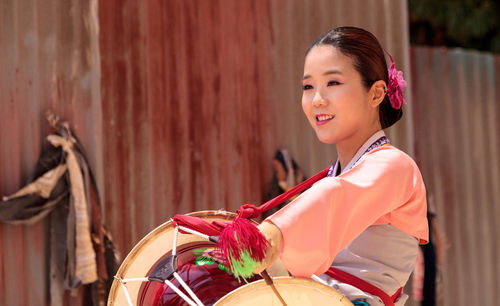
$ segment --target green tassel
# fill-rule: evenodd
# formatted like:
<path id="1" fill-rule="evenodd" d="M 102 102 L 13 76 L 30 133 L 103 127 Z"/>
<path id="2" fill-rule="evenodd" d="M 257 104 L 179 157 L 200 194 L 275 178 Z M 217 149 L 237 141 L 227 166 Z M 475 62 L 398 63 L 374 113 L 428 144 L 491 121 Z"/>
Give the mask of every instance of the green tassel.
<path id="1" fill-rule="evenodd" d="M 248 250 L 244 249 L 240 254 L 240 260 L 237 260 L 231 256 L 230 259 L 233 273 L 240 283 L 242 278 L 247 284 L 249 282 L 246 280 L 254 275 L 253 271 L 259 266 L 261 265 L 261 263 L 253 259 Z"/>

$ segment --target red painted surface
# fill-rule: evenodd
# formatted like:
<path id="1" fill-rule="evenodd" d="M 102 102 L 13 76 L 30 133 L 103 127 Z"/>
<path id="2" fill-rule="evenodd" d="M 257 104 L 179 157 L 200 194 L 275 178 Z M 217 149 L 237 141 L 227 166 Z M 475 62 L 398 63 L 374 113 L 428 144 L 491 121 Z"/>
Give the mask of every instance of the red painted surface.
<path id="1" fill-rule="evenodd" d="M 223 209 L 234 210 L 245 202 L 261 203 L 270 175 L 269 161 L 275 148 L 266 146 L 274 136 L 270 120 L 273 101 L 268 89 L 270 50 L 258 44 L 270 44 L 270 20 L 258 16 L 270 10 L 267 2 L 242 2 L 224 1 L 211 3 L 178 1 L 151 1 L 143 5 L 128 3 L 121 5 L 108 1 L 100 3 L 102 77 L 103 93 L 103 127 L 107 137 L 104 153 L 106 180 L 106 215 L 112 229 L 122 233 L 115 238 L 121 250 L 125 251 L 152 229 L 151 225 L 159 225 L 174 214 L 206 209 Z"/>

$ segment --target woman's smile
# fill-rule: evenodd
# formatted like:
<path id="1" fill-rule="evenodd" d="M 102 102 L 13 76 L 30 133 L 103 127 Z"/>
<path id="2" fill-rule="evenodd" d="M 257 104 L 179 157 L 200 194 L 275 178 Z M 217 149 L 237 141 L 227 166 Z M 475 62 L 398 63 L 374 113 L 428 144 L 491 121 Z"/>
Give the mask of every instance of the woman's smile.
<path id="1" fill-rule="evenodd" d="M 320 114 L 315 116 L 316 120 L 316 125 L 319 126 L 326 124 L 332 120 L 335 116 L 334 115 L 324 114 Z"/>

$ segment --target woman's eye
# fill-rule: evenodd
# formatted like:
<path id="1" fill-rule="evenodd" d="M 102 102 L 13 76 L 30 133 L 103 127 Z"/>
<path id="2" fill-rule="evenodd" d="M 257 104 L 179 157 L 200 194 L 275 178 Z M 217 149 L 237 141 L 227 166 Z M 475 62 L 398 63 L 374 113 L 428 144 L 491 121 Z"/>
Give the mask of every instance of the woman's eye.
<path id="1" fill-rule="evenodd" d="M 306 85 L 303 85 L 303 90 L 308 90 L 314 88 L 310 85 L 308 84 L 304 84 Z"/>
<path id="2" fill-rule="evenodd" d="M 327 85 L 330 86 L 336 85 L 340 85 L 341 83 L 337 81 L 329 81 Z"/>

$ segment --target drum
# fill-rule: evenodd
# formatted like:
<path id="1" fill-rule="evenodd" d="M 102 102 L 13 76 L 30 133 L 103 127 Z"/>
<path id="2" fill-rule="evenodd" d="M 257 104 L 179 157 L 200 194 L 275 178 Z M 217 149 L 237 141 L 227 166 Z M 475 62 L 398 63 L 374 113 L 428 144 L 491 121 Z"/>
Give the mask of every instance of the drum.
<path id="1" fill-rule="evenodd" d="M 349 306 L 353 305 L 346 297 L 336 290 L 328 286 L 317 281 L 303 278 L 283 277 L 272 278 L 274 285 L 282 298 L 288 306 L 310 305 L 322 305 Z M 283 305 L 268 284 L 263 280 L 259 280 L 238 288 L 229 293 L 218 301 L 214 306 L 235 305 L 243 306 L 260 305 Z"/>
<path id="2" fill-rule="evenodd" d="M 116 275 L 109 294 L 108 305 L 189 305 L 194 306 L 207 305 L 246 305 L 239 300 L 246 296 L 245 300 L 252 301 L 248 305 L 254 305 L 259 302 L 263 305 L 281 305 L 270 286 L 258 275 L 244 282 L 239 282 L 229 273 L 224 265 L 212 260 L 214 254 L 209 253 L 213 250 L 214 243 L 199 235 L 193 234 L 182 234 L 174 225 L 171 220 L 154 229 L 135 246 L 122 263 Z M 273 278 L 274 286 L 288 305 L 322 305 L 327 303 L 331 305 L 352 305 L 342 294 L 328 286 L 312 280 L 288 277 L 288 272 L 279 261 L 268 270 Z M 221 211 L 201 211 L 188 214 L 204 219 L 209 222 L 215 221 L 230 222 L 235 218 L 236 214 L 220 210 Z M 156 275 L 169 275 L 167 280 L 157 279 Z"/>

